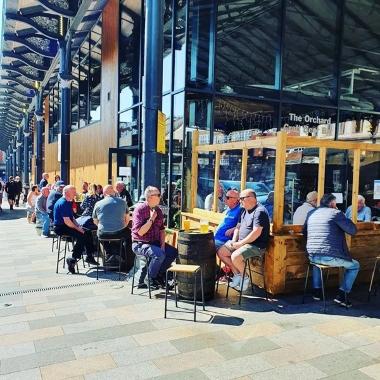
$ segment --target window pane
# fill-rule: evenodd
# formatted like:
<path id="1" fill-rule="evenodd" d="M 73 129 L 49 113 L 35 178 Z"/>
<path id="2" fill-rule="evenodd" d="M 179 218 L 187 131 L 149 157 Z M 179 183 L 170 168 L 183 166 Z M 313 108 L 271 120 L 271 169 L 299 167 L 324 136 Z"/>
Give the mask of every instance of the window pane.
<path id="1" fill-rule="evenodd" d="M 376 141 L 380 134 L 380 119 L 379 115 L 374 115 L 366 113 L 355 112 L 349 111 L 341 111 L 340 116 L 340 121 L 339 125 L 338 138 L 344 140 L 351 140 Z"/>
<path id="2" fill-rule="evenodd" d="M 314 98 L 318 101 L 330 100 L 335 102 L 336 92 L 335 57 L 337 49 L 336 43 L 337 35 L 336 21 L 337 17 L 337 0 L 293 0 L 287 2 L 285 32 L 285 50 L 283 58 L 283 89 L 291 98 L 300 99 L 305 95 Z"/>
<path id="3" fill-rule="evenodd" d="M 186 44 L 185 46 L 186 38 L 186 0 L 175 0 L 176 6 L 175 33 L 174 50 L 175 48 L 175 69 L 174 86 L 174 90 L 175 90 L 185 87 L 185 71 L 186 49 Z"/>
<path id="4" fill-rule="evenodd" d="M 198 88 L 210 87 L 213 79 L 213 59 L 214 53 L 213 34 L 212 30 L 214 15 L 214 2 L 210 0 L 190 0 L 189 5 L 189 22 L 188 27 L 189 33 L 188 60 L 188 77 L 189 85 Z"/>
<path id="5" fill-rule="evenodd" d="M 256 138 L 256 136 L 263 134 L 271 134 L 276 132 L 274 120 L 275 114 L 275 109 L 273 105 L 265 103 L 261 103 L 233 98 L 216 98 L 215 104 L 214 121 L 214 143 L 220 143 L 234 141 L 239 141 Z"/>
<path id="6" fill-rule="evenodd" d="M 79 84 L 79 128 L 85 127 L 88 123 L 88 93 L 89 89 L 88 84 L 89 59 L 89 43 L 87 40 L 82 46 L 80 50 L 80 61 Z"/>
<path id="7" fill-rule="evenodd" d="M 123 0 L 120 5 L 121 13 L 119 44 L 119 94 L 119 110 L 121 111 L 132 106 L 140 101 L 140 59 L 143 39 L 141 33 L 142 23 L 141 0 Z"/>
<path id="8" fill-rule="evenodd" d="M 73 58 L 72 69 L 72 74 L 74 79 L 73 80 L 71 86 L 71 130 L 75 130 L 79 128 L 79 83 L 78 85 L 79 79 L 79 56 L 78 54 Z"/>
<path id="9" fill-rule="evenodd" d="M 120 135 L 119 140 L 119 147 L 138 145 L 138 133 L 139 107 L 136 107 L 120 114 L 119 127 L 119 131 Z"/>
<path id="10" fill-rule="evenodd" d="M 319 156 L 319 148 L 311 148 L 297 147 L 286 150 L 286 157 L 285 187 L 284 194 L 284 224 L 304 224 L 293 220 L 294 213 L 306 200 L 307 194 L 313 191 L 318 191 L 318 178 Z"/>
<path id="11" fill-rule="evenodd" d="M 342 51 L 341 94 L 341 103 L 343 106 L 358 110 L 380 111 L 380 86 L 379 88 L 380 74 L 379 56 L 380 50 L 380 31 L 378 26 L 380 15 L 380 4 L 378 0 L 369 0 L 365 1 L 355 0 L 345 0 L 344 26 L 343 47 Z"/>
<path id="12" fill-rule="evenodd" d="M 90 69 L 89 87 L 90 87 L 90 116 L 89 123 L 93 122 L 100 121 L 101 105 L 100 99 L 101 93 L 101 35 L 102 31 L 101 18 L 94 27 L 90 35 L 91 37 Z"/>
<path id="13" fill-rule="evenodd" d="M 326 154 L 325 183 L 324 193 L 336 193 L 337 198 L 341 198 L 343 202 L 337 203 L 337 207 L 344 212 L 351 203 L 352 196 L 353 152 L 348 150 L 327 149 Z"/>
<path id="14" fill-rule="evenodd" d="M 49 95 L 49 133 L 48 138 L 49 144 L 58 140 L 58 135 L 60 132 L 60 94 L 59 81 L 57 81 L 53 87 Z"/>
<path id="15" fill-rule="evenodd" d="M 264 0 L 250 0 L 246 1 L 236 0 L 222 0 L 218 2 L 217 29 L 216 86 L 220 91 L 228 93 L 248 93 L 255 87 L 267 89 L 279 88 L 279 71 L 276 78 L 276 62 L 280 57 L 279 45 L 280 37 L 279 19 L 281 8 L 280 1 Z"/>
<path id="16" fill-rule="evenodd" d="M 165 0 L 164 22 L 163 41 L 163 92 L 169 91 L 171 90 L 172 76 L 172 52 L 171 43 L 172 37 L 173 19 L 172 0 Z"/>

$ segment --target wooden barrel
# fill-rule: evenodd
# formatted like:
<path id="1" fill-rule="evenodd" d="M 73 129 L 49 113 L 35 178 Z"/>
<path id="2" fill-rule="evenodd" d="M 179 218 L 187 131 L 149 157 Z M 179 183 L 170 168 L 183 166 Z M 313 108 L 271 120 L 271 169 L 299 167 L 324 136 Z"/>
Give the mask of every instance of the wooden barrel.
<path id="1" fill-rule="evenodd" d="M 216 261 L 216 251 L 213 232 L 203 233 L 192 231 L 186 232 L 180 231 L 178 238 L 178 252 L 180 264 L 200 265 L 202 269 L 203 274 L 204 292 L 205 300 L 211 300 L 214 296 L 215 287 Z M 186 299 L 194 299 L 193 275 L 178 273 L 177 276 L 179 297 Z M 201 301 L 201 295 L 200 276 L 197 276 L 197 299 Z"/>

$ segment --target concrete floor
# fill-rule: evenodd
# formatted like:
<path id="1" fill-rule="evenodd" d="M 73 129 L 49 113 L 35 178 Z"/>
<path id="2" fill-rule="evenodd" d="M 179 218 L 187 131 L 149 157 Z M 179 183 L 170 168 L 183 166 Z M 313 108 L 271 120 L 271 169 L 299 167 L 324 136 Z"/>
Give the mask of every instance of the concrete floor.
<path id="1" fill-rule="evenodd" d="M 199 312 L 199 322 L 193 323 L 191 305 L 182 303 L 182 312 L 169 312 L 169 319 L 163 319 L 164 304 L 162 291 L 156 291 L 151 301 L 146 294 L 130 295 L 130 279 L 122 281 L 96 281 L 95 271 L 86 274 L 86 269 L 81 268 L 81 274 L 69 275 L 62 267 L 59 274 L 55 273 L 56 255 L 51 253 L 51 239 L 40 239 L 34 226 L 26 223 L 24 209 L 17 209 L 12 213 L 6 208 L 0 218 L 0 379 L 148 379 L 346 379 L 380 379 L 380 294 L 367 303 L 365 288 L 355 289 L 352 299 L 355 307 L 348 311 L 331 303 L 331 292 L 327 313 L 322 313 L 322 304 L 310 299 L 302 306 L 300 295 L 275 299 L 270 302 L 259 296 L 244 296 L 241 308 L 237 304 L 237 298 L 233 291 L 227 301 L 224 296 L 225 289 L 222 285 L 216 299 L 207 305 L 207 312 Z"/>

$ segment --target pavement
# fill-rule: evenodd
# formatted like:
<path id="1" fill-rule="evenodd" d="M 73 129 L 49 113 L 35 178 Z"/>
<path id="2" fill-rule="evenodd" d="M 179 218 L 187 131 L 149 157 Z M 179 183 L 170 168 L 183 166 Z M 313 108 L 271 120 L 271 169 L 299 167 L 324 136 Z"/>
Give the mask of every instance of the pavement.
<path id="1" fill-rule="evenodd" d="M 380 379 L 380 294 L 367 303 L 365 287 L 356 287 L 352 299 L 354 307 L 348 311 L 332 303 L 334 291 L 330 291 L 327 312 L 323 313 L 323 305 L 309 298 L 302 304 L 300 294 L 280 297 L 267 302 L 260 291 L 253 297 L 248 291 L 239 307 L 237 296 L 231 290 L 229 299 L 225 299 L 225 286 L 220 287 L 217 297 L 206 305 L 206 311 L 199 310 L 197 323 L 192 322 L 192 304 L 180 303 L 181 308 L 168 314 L 168 319 L 163 318 L 164 309 L 163 292 L 157 290 L 151 300 L 146 293 L 138 290 L 136 295 L 131 295 L 131 279 L 125 277 L 120 281 L 113 275 L 101 273 L 101 281 L 96 281 L 95 271 L 88 272 L 80 263 L 80 274 L 70 275 L 61 266 L 59 273 L 55 274 L 56 254 L 51 252 L 51 239 L 41 239 L 35 226 L 26 222 L 25 210 L 21 208 L 11 212 L 2 205 L 4 210 L 0 218 L 0 379 L 84 379 L 88 380 L 113 379 L 292 379 L 312 379 L 349 380 Z M 174 310 L 174 301 L 169 301 L 169 307 Z"/>

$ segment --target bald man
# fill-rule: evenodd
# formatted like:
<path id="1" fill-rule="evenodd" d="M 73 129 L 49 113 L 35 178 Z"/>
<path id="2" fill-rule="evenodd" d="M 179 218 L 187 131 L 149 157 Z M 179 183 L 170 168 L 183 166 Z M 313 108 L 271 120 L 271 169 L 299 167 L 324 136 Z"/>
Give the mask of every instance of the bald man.
<path id="1" fill-rule="evenodd" d="M 92 215 L 94 222 L 98 227 L 98 231 L 97 233 L 99 238 L 108 238 L 113 239 L 124 238 L 130 246 L 131 237 L 131 233 L 128 227 L 129 221 L 129 210 L 126 201 L 118 197 L 114 189 L 111 185 L 106 185 L 103 190 L 104 199 L 96 203 Z M 119 262 L 119 244 L 106 244 L 105 247 L 108 256 L 106 262 L 111 266 L 117 266 Z M 127 270 L 129 270 L 128 265 L 127 266 Z M 134 260 L 128 260 L 129 262 Z"/>

